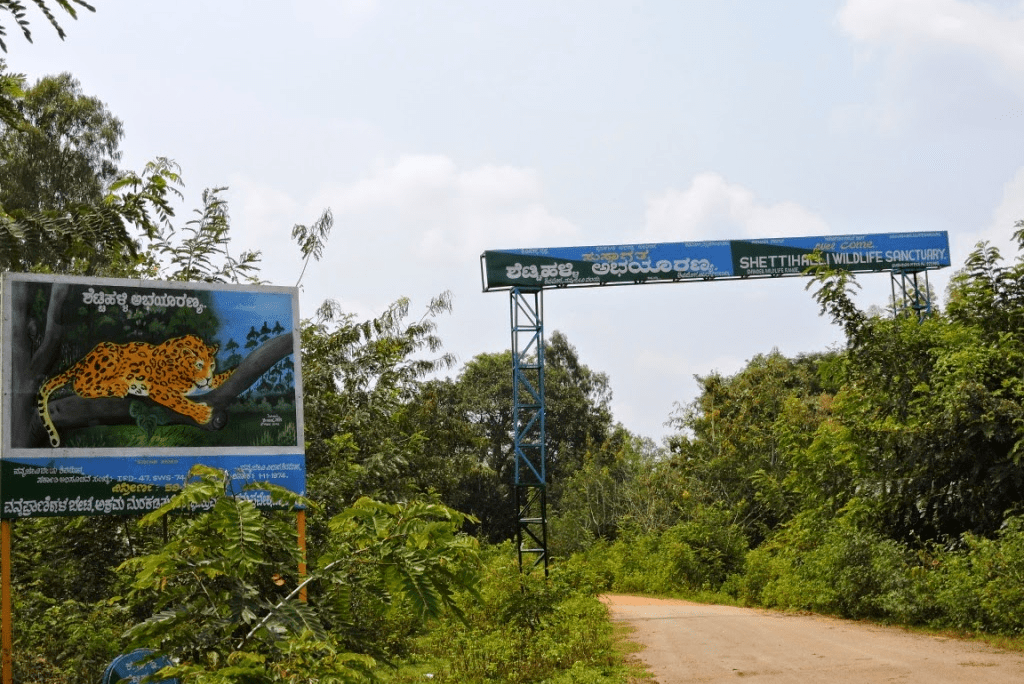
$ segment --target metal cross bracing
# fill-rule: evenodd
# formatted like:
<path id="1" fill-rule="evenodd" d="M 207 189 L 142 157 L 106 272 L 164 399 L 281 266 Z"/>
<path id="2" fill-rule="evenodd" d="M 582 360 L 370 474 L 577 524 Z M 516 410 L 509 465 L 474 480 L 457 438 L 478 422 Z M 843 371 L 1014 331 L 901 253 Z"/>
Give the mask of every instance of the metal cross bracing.
<path id="1" fill-rule="evenodd" d="M 514 484 L 516 495 L 518 557 L 521 572 L 543 565 L 545 577 L 548 573 L 546 483 L 543 309 L 542 291 L 514 288 L 510 292 L 513 374 L 513 424 Z"/>
<path id="2" fill-rule="evenodd" d="M 912 270 L 893 268 L 891 272 L 892 306 L 894 315 L 916 316 L 919 322 L 930 316 L 932 312 L 931 292 L 929 283 L 927 270 L 916 269 Z"/>

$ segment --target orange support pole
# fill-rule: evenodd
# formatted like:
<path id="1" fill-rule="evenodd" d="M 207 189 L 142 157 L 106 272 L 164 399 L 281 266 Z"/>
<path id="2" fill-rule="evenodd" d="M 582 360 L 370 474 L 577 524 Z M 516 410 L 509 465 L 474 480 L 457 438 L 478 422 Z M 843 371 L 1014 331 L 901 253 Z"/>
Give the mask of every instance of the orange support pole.
<path id="1" fill-rule="evenodd" d="M 2 684 L 13 684 L 13 648 L 12 625 L 11 582 L 11 520 L 1 520 L 0 525 L 0 567 L 0 595 L 0 629 L 2 633 L 0 648 L 2 652 Z"/>
<path id="2" fill-rule="evenodd" d="M 307 571 L 306 556 L 306 529 L 305 510 L 301 509 L 297 511 L 297 523 L 298 543 L 300 550 L 301 556 L 298 569 L 299 575 L 299 582 L 301 583 L 305 580 Z M 302 602 L 307 602 L 307 595 L 306 588 L 304 585 L 300 590 L 299 597 Z"/>

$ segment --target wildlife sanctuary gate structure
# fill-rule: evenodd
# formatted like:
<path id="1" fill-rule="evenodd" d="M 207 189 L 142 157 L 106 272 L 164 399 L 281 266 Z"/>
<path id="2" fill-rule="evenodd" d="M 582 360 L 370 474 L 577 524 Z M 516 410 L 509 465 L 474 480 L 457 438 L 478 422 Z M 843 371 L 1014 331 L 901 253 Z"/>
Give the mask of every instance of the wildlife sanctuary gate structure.
<path id="1" fill-rule="evenodd" d="M 546 440 L 544 374 L 543 291 L 551 289 L 802 276 L 822 267 L 845 272 L 890 272 L 894 315 L 912 315 L 921 320 L 932 312 L 928 271 L 950 266 L 948 235 L 944 231 L 876 234 L 551 248 L 492 250 L 480 255 L 483 291 L 509 291 L 512 346 L 514 486 L 518 521 L 517 544 L 521 572 L 540 566 L 548 573 Z M 524 556 L 533 556 L 532 563 L 524 565 Z"/>

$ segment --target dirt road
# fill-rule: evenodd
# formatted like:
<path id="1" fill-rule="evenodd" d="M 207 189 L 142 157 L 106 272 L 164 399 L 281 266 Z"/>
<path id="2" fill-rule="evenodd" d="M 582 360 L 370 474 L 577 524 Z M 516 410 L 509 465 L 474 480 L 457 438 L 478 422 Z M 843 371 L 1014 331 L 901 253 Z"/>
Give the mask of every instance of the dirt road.
<path id="1" fill-rule="evenodd" d="M 613 620 L 627 622 L 637 628 L 631 639 L 646 647 L 638 656 L 649 666 L 659 684 L 678 684 L 694 682 L 731 682 L 740 678 L 768 684 L 869 684 L 898 682 L 996 684 L 1024 684 L 1024 654 L 998 651 L 977 643 L 909 633 L 896 628 L 881 627 L 817 616 L 785 614 L 753 609 L 697 604 L 684 601 L 609 595 L 601 598 L 609 607 Z"/>

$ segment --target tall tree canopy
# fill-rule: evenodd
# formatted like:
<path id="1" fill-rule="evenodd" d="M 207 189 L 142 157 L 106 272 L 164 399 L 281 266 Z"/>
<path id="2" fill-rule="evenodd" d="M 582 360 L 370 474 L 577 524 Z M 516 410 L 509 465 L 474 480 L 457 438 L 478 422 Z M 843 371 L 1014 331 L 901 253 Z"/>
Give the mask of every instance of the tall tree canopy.
<path id="1" fill-rule="evenodd" d="M 850 331 L 848 349 L 838 371 L 843 384 L 833 408 L 843 431 L 839 442 L 833 429 L 820 456 L 837 450 L 848 455 L 857 491 L 845 494 L 867 501 L 885 531 L 902 540 L 956 537 L 965 532 L 987 534 L 996 531 L 1012 508 L 1019 505 L 1019 493 L 1024 485 L 1021 426 L 1024 422 L 1024 390 L 1019 371 L 1024 355 L 1024 335 L 1020 324 L 1024 309 L 1024 262 L 1019 255 L 1014 265 L 1005 265 L 997 249 L 980 243 L 951 282 L 947 311 L 918 325 L 916 319 L 867 317 L 857 313 L 842 288 L 832 288 L 819 298 L 825 311 Z M 1019 223 L 1015 238 L 1024 251 L 1024 225 Z"/>
<path id="2" fill-rule="evenodd" d="M 0 60 L 0 270 L 33 270 L 127 277 L 163 277 L 175 280 L 197 280 L 211 282 L 252 281 L 258 278 L 259 251 L 245 250 L 232 257 L 228 250 L 230 224 L 223 187 L 204 190 L 201 207 L 180 230 L 174 227 L 172 201 L 182 198 L 180 168 L 170 159 L 157 158 L 140 172 L 118 170 L 123 125 L 98 98 L 83 93 L 80 83 L 70 74 L 45 77 L 26 89 L 23 76 L 6 71 L 6 65 Z M 306 239 L 311 250 L 323 236 L 318 233 Z"/>
<path id="3" fill-rule="evenodd" d="M 174 213 L 170 201 L 179 195 L 180 179 L 176 165 L 163 158 L 147 165 L 141 173 L 118 173 L 119 143 L 122 133 L 121 124 L 98 99 L 84 95 L 78 82 L 68 74 L 45 78 L 26 89 L 22 75 L 9 73 L 0 61 L 0 270 L 46 270 L 57 272 L 120 275 L 133 275 L 143 261 L 139 258 L 141 238 L 153 239 Z"/>
<path id="4" fill-rule="evenodd" d="M 470 513 L 481 521 L 480 533 L 492 540 L 506 539 L 514 533 L 513 494 L 512 353 L 506 352 L 479 354 L 466 363 L 457 377 L 429 384 L 417 399 L 423 403 L 417 417 L 424 423 L 423 431 L 434 438 L 433 448 L 447 451 L 449 462 L 458 470 L 461 484 L 452 490 L 456 498 L 445 502 Z M 564 335 L 556 331 L 545 344 L 546 442 L 549 482 L 558 482 L 579 468 L 588 449 L 600 447 L 609 437 L 613 428 L 609 406 L 611 395 L 607 375 L 592 370 L 580 361 L 577 351 Z M 561 489 L 553 486 L 548 497 L 549 506 L 557 507 Z"/>
<path id="5" fill-rule="evenodd" d="M 754 542 L 760 541 L 775 527 L 791 517 L 794 495 L 784 484 L 793 466 L 793 455 L 807 445 L 799 442 L 799 437 L 817 426 L 834 390 L 820 380 L 819 369 L 829 357 L 814 355 L 790 359 L 774 351 L 767 355 L 757 355 L 739 372 L 729 377 L 716 373 L 697 377 L 702 393 L 692 404 L 679 411 L 671 423 L 682 431 L 670 440 L 674 466 L 683 474 L 695 503 L 727 509 Z"/>
<path id="6" fill-rule="evenodd" d="M 419 426 L 407 416 L 426 375 L 452 367 L 455 358 L 441 351 L 440 339 L 436 336 L 436 318 L 451 309 L 450 295 L 444 293 L 431 301 L 421 319 L 408 323 L 409 300 L 399 299 L 377 318 L 363 322 L 341 311 L 336 303 L 328 301 L 302 329 L 304 405 L 307 465 L 312 489 L 318 492 L 328 510 L 354 501 L 363 494 L 391 501 L 407 500 L 425 490 L 424 475 L 437 469 L 424 465 L 432 458 Z"/>
<path id="7" fill-rule="evenodd" d="M 64 210 L 76 205 L 100 202 L 118 173 L 118 163 L 121 157 L 119 145 L 123 135 L 123 125 L 99 99 L 85 94 L 78 80 L 67 72 L 56 76 L 45 76 L 25 90 L 20 100 L 20 109 L 25 121 L 12 124 L 0 122 L 0 204 L 6 212 Z"/>

